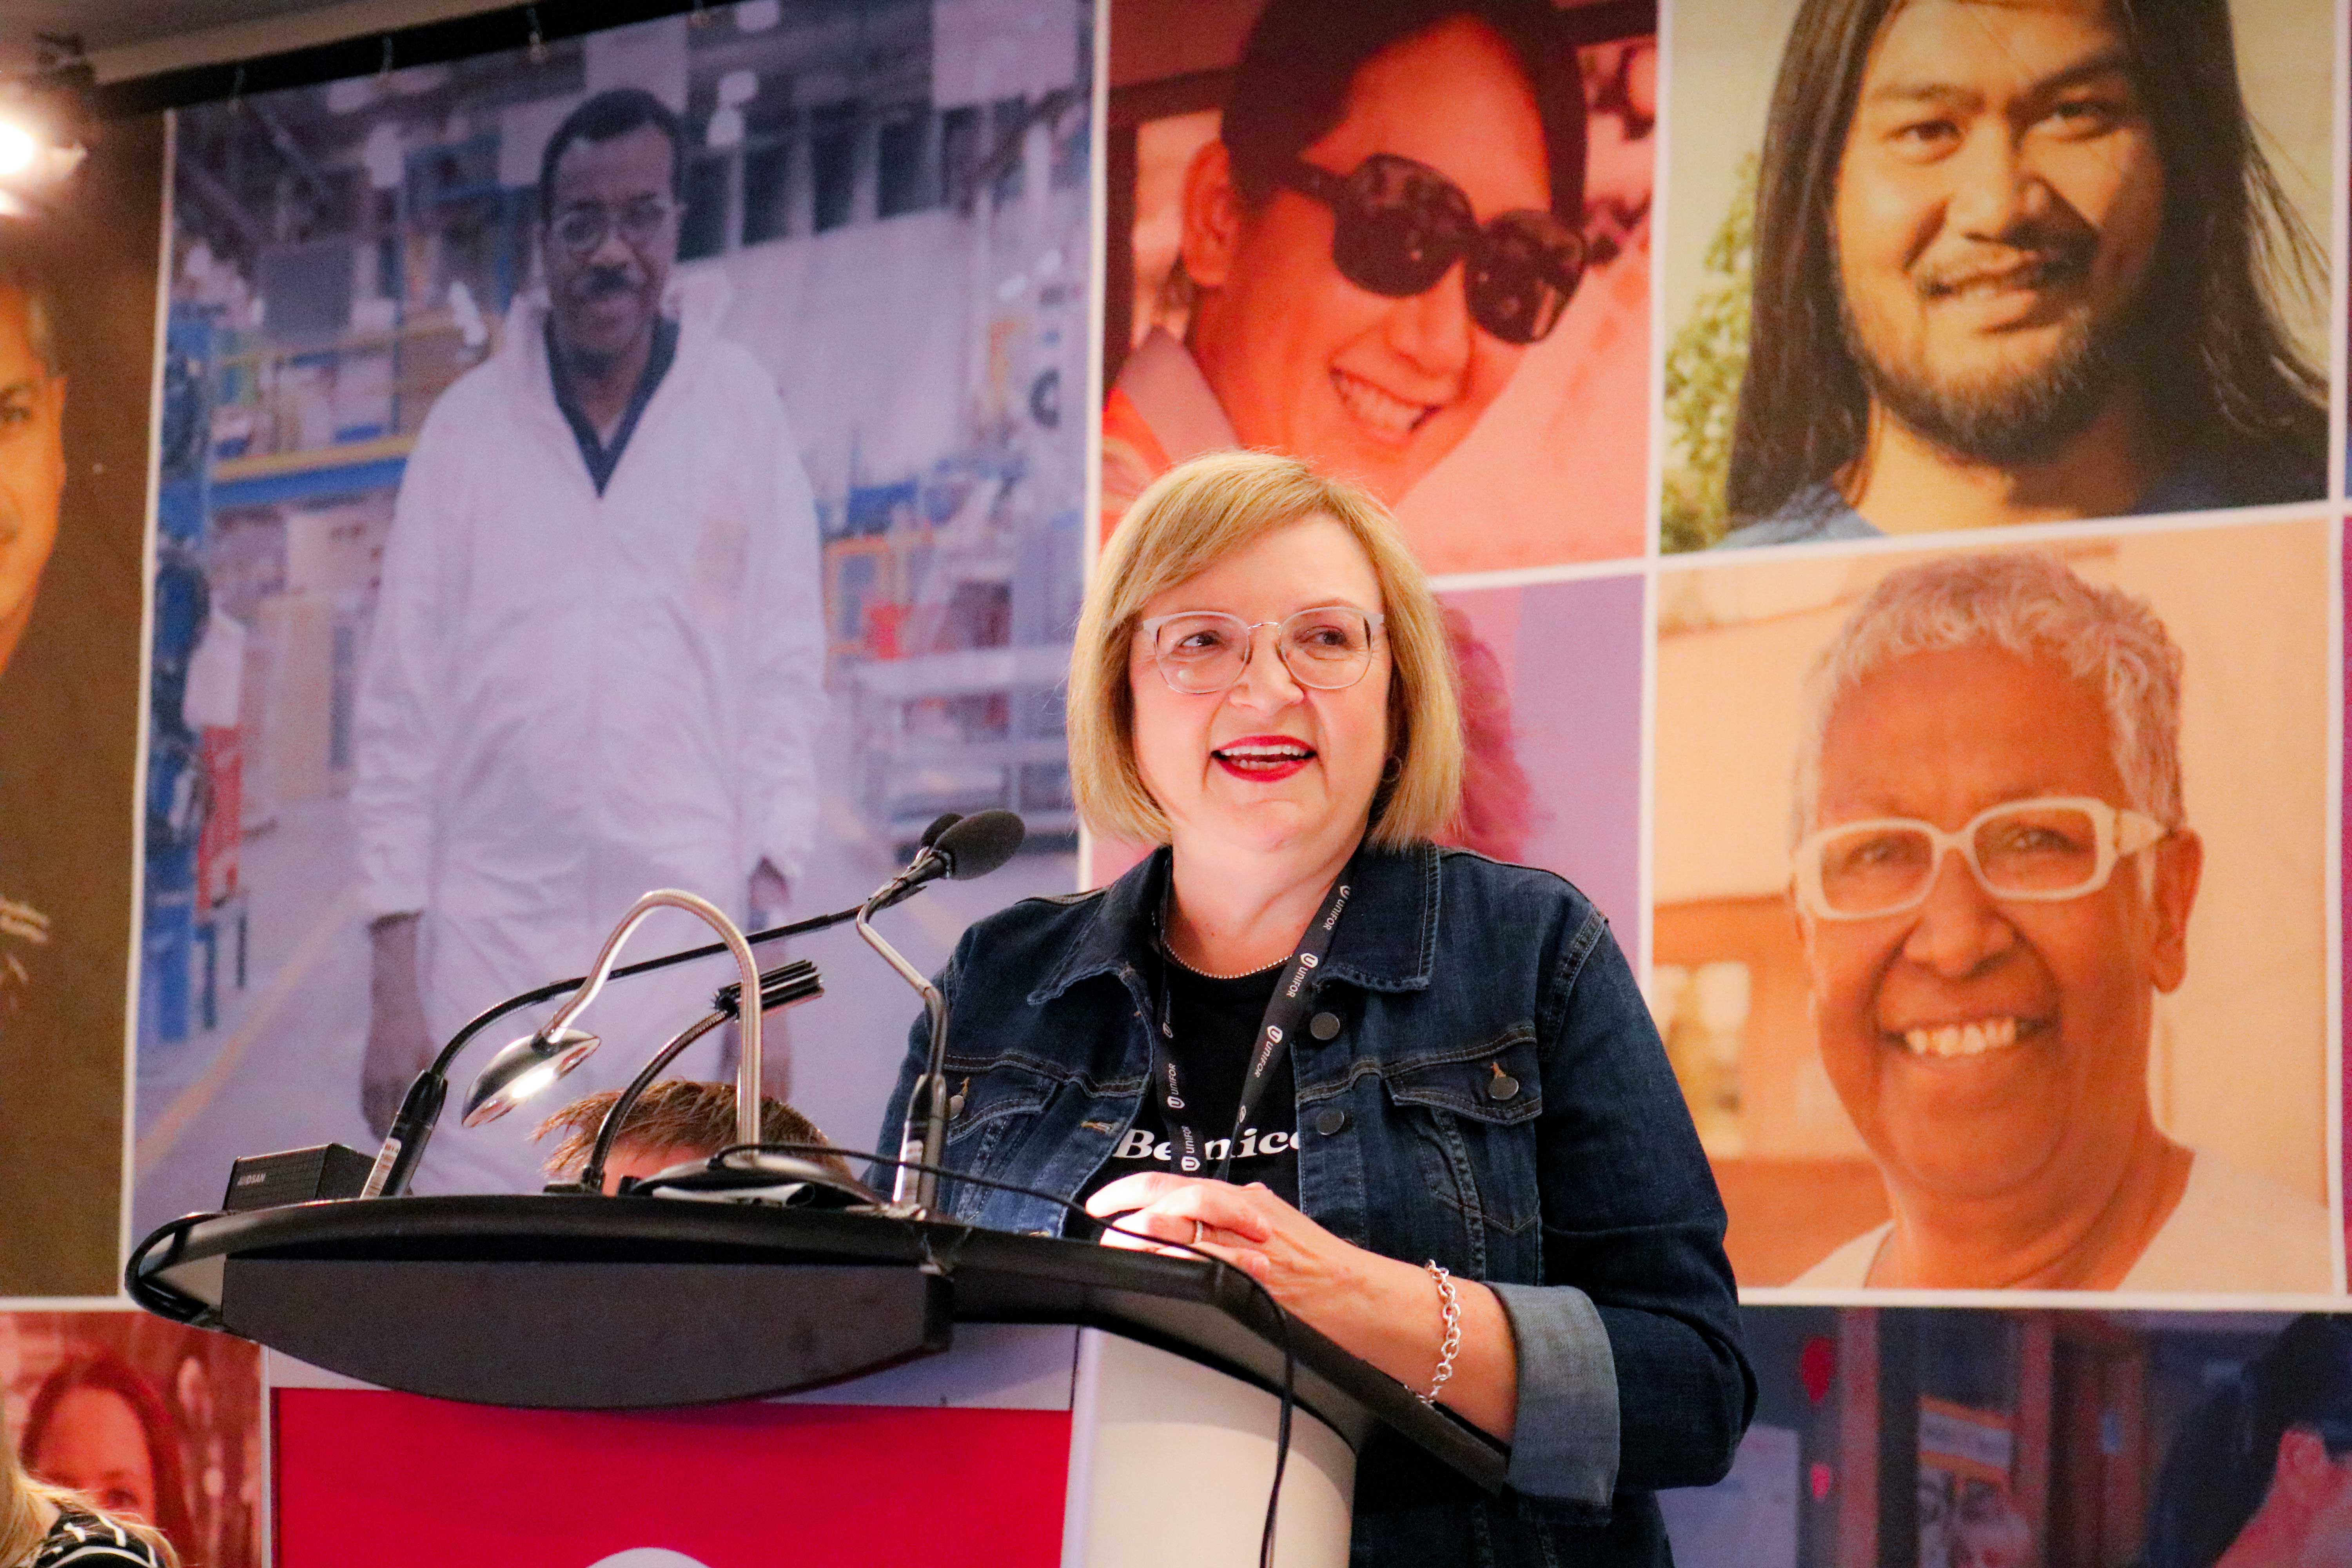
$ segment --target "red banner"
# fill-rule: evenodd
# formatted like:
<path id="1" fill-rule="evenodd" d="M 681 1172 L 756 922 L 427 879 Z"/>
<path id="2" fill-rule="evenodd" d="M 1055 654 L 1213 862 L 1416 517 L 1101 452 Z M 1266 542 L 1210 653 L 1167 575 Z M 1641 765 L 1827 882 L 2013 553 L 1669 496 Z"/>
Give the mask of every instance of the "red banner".
<path id="1" fill-rule="evenodd" d="M 446 1568 L 591 1568 L 625 1552 L 632 1568 L 688 1568 L 667 1552 L 708 1568 L 763 1568 L 779 1561 L 881 1563 L 917 1558 L 942 1568 L 1047 1568 L 1060 1560 L 1070 1426 L 1066 1412 L 763 1404 L 636 1413 L 516 1411 L 376 1392 L 285 1388 L 275 1393 L 277 1559 L 280 1568 L 352 1568 L 428 1563 Z"/>

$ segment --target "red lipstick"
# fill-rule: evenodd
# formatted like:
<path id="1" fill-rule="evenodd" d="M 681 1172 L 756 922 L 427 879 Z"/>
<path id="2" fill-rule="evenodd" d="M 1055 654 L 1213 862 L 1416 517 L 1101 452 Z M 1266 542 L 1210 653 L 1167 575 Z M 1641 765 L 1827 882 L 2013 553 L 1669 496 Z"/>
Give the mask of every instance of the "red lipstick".
<path id="1" fill-rule="evenodd" d="M 1314 760 L 1317 754 L 1312 747 L 1292 736 L 1263 733 L 1229 742 L 1213 751 L 1211 756 L 1230 776 L 1259 783 L 1273 782 L 1290 777 Z"/>

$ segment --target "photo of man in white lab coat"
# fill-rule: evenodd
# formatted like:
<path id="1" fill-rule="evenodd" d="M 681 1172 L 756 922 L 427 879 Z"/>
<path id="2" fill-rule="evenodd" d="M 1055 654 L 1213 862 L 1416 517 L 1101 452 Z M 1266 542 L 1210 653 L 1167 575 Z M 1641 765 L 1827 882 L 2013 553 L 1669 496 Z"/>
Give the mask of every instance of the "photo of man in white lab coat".
<path id="1" fill-rule="evenodd" d="M 551 132 L 541 161 L 538 235 L 546 290 L 519 296 L 496 353 L 449 387 L 427 416 L 401 484 L 358 700 L 352 800 L 362 906 L 370 921 L 369 1019 L 361 1089 L 369 1123 L 381 1133 L 411 1078 L 463 1021 L 504 995 L 585 969 L 609 927 L 642 891 L 676 886 L 714 900 L 740 918 L 781 908 L 815 839 L 824 649 L 816 520 L 808 481 L 774 384 L 747 351 L 717 335 L 717 303 L 671 283 L 679 244 L 686 133 L 676 114 L 649 91 L 617 88 L 589 96 Z M 607 1044 L 565 1087 L 564 1098 L 625 1082 L 657 1044 L 704 1009 L 713 979 L 700 965 L 614 985 L 582 1021 Z M 425 1191 L 535 1190 L 540 1182 L 527 1115 L 436 1142 L 418 1180 Z M 631 945 L 636 958 L 706 940 L 699 927 L 664 912 Z M 685 1077 L 718 1077 L 717 1046 L 706 1043 L 675 1069 Z M 770 1092 L 782 1092 L 782 1053 L 771 1052 Z M 490 1043 L 527 1031 L 532 1014 Z"/>

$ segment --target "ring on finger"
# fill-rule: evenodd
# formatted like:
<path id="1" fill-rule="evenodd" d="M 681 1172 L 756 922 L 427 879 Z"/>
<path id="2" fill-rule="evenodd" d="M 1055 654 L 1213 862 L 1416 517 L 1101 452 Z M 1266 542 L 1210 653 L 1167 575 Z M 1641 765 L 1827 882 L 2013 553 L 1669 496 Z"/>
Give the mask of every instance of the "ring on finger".
<path id="1" fill-rule="evenodd" d="M 1206 1227 L 1202 1220 L 1195 1218 L 1193 1222 L 1194 1228 L 1192 1239 L 1192 1244 L 1196 1246 L 1200 1244 L 1203 1238 Z"/>

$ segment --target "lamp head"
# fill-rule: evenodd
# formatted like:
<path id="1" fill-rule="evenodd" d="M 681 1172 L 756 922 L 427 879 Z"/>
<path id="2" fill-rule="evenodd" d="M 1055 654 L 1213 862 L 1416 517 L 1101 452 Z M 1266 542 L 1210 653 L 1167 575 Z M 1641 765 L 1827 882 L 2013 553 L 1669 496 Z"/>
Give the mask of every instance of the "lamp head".
<path id="1" fill-rule="evenodd" d="M 42 65 L 32 76 L 0 83 L 0 217 L 31 217 L 55 207 L 86 153 L 79 134 L 88 114 L 81 96 L 90 79 L 87 62 L 80 59 L 78 43 L 68 55 L 58 52 L 67 40 L 42 38 Z"/>
<path id="2" fill-rule="evenodd" d="M 568 1074 L 597 1048 L 602 1041 L 594 1035 L 567 1027 L 550 1033 L 542 1031 L 515 1041 L 500 1050 L 476 1078 L 466 1100 L 462 1123 L 470 1129 L 495 1121 Z"/>

